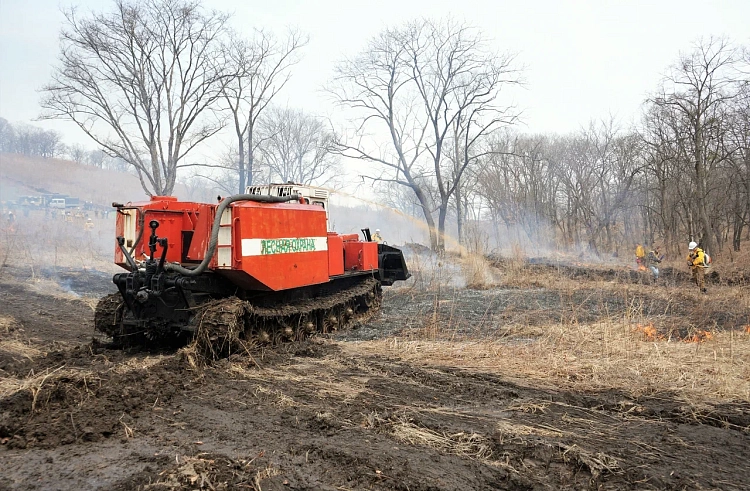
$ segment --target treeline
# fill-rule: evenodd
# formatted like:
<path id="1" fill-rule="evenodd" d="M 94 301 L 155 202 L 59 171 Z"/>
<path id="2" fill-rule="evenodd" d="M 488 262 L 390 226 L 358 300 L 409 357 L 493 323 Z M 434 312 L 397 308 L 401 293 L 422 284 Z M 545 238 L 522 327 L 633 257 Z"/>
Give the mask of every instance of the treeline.
<path id="1" fill-rule="evenodd" d="M 584 245 L 594 252 L 615 252 L 636 242 L 662 242 L 669 247 L 684 246 L 690 239 L 717 253 L 728 246 L 736 252 L 750 236 L 750 59 L 747 49 L 737 48 L 720 39 L 710 39 L 697 44 L 692 51 L 681 56 L 643 106 L 641 123 L 636 128 L 622 128 L 612 121 L 596 123 L 574 135 L 562 136 L 495 135 L 490 140 L 490 151 L 476 166 L 476 199 L 470 203 L 484 209 L 494 223 L 519 224 L 529 235 L 538 233 L 540 223 L 554 226 L 556 244 L 565 246 Z"/>
<path id="2" fill-rule="evenodd" d="M 121 159 L 113 158 L 100 149 L 89 150 L 80 144 L 67 145 L 63 142 L 60 134 L 53 130 L 46 130 L 27 124 L 13 124 L 0 116 L 0 153 L 14 153 L 45 158 L 59 158 L 71 160 L 77 163 L 104 169 L 109 169 L 124 172 L 128 170 L 128 164 Z"/>
<path id="3" fill-rule="evenodd" d="M 61 148 L 60 142 L 61 138 L 57 132 L 43 129 L 29 125 L 14 125 L 0 117 L 0 152 L 24 154 L 30 156 L 39 156 L 45 158 L 53 158 L 59 156 Z"/>
<path id="4" fill-rule="evenodd" d="M 334 91 L 340 104 L 355 113 L 356 130 L 349 129 L 339 141 L 341 153 L 370 163 L 373 170 L 367 177 L 382 186 L 391 203 L 405 211 L 422 215 L 431 227 L 431 247 L 442 250 L 447 222 L 454 222 L 460 243 L 475 243 L 476 223 L 491 222 L 496 245 L 510 233 L 518 240 L 546 248 L 584 248 L 598 255 L 630 250 L 634 244 L 658 242 L 675 249 L 694 239 L 716 254 L 728 245 L 737 252 L 750 235 L 750 50 L 713 37 L 699 42 L 667 69 L 662 83 L 646 97 L 639 125 L 625 128 L 613 120 L 596 122 L 572 135 L 525 135 L 514 130 L 515 108 L 500 94 L 518 81 L 512 55 L 494 53 L 476 29 L 451 22 L 417 21 L 401 28 L 385 30 L 356 58 L 339 64 Z"/>

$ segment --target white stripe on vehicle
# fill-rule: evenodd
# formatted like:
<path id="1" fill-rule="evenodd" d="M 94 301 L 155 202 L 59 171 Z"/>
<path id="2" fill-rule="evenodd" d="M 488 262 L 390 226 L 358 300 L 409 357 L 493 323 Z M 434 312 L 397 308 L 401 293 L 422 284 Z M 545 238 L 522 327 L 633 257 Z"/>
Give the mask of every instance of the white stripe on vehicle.
<path id="1" fill-rule="evenodd" d="M 258 256 L 278 254 L 308 252 L 327 251 L 327 237 L 297 237 L 295 238 L 259 239 L 260 238 L 248 239 L 242 239 L 242 256 Z"/>

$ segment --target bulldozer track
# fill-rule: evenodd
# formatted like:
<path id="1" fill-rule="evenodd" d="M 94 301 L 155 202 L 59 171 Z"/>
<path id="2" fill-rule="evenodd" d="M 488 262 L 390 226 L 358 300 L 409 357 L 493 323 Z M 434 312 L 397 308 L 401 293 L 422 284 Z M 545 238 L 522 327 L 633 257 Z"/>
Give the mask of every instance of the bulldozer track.
<path id="1" fill-rule="evenodd" d="M 233 298 L 209 302 L 199 307 L 191 321 L 198 347 L 204 356 L 216 359 L 246 350 L 249 345 L 278 344 L 289 341 L 301 340 L 316 333 L 326 333 L 350 327 L 359 322 L 363 322 L 379 308 L 382 295 L 380 283 L 371 277 L 351 289 L 315 298 L 273 307 L 260 307 L 249 301 Z"/>
<path id="2" fill-rule="evenodd" d="M 102 297 L 97 305 L 94 314 L 94 321 L 95 329 L 111 337 L 116 341 L 118 336 L 122 335 L 121 329 L 121 321 L 123 313 L 124 303 L 119 292 Z"/>
<path id="3" fill-rule="evenodd" d="M 312 298 L 266 308 L 236 297 L 208 301 L 194 308 L 187 330 L 192 332 L 196 347 L 203 356 L 214 359 L 223 358 L 258 345 L 272 345 L 303 339 L 317 333 L 326 333 L 347 328 L 365 321 L 379 308 L 382 297 L 382 289 L 379 281 L 368 277 L 352 288 Z M 123 346 L 148 345 L 157 340 L 158 328 L 151 332 L 127 332 L 121 321 L 126 310 L 121 297 L 119 293 L 105 296 L 97 306 L 95 314 L 95 326 L 97 330 L 113 338 L 114 343 Z"/>

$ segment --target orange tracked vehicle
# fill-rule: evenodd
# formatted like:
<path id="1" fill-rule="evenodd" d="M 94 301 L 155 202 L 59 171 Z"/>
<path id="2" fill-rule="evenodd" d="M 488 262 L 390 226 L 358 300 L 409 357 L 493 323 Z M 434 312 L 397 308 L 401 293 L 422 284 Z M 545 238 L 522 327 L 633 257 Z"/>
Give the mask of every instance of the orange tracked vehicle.
<path id="1" fill-rule="evenodd" d="M 114 275 L 113 281 L 119 291 L 101 300 L 95 314 L 96 329 L 110 336 L 120 345 L 175 341 L 189 337 L 203 324 L 230 325 L 238 337 L 266 342 L 304 337 L 314 332 L 338 329 L 358 319 L 379 306 L 383 287 L 410 277 L 400 249 L 372 241 L 368 229 L 362 229 L 362 238 L 357 234 L 339 234 L 328 230 L 328 190 L 313 187 L 285 184 L 249 187 L 246 194 L 227 197 L 216 203 L 182 202 L 173 197 L 153 196 L 149 202 L 113 204 L 117 211 L 115 263 L 128 271 Z"/>

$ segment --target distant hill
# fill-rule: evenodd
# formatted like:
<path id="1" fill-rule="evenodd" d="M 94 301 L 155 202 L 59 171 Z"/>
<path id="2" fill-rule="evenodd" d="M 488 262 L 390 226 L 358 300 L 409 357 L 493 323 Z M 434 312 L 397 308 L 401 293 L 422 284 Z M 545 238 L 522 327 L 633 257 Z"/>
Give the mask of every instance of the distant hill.
<path id="1" fill-rule="evenodd" d="M 127 202 L 145 199 L 147 196 L 143 190 L 137 177 L 130 174 L 83 165 L 70 161 L 58 159 L 48 159 L 17 154 L 0 154 L 0 201 L 13 200 L 25 195 L 38 195 L 46 193 L 59 193 L 77 197 L 83 200 L 106 206 L 115 201 Z"/>
<path id="2" fill-rule="evenodd" d="M 103 206 L 108 206 L 113 202 L 139 201 L 148 199 L 137 177 L 131 174 L 92 167 L 65 160 L 26 156 L 18 154 L 0 154 L 0 201 L 16 200 L 21 196 L 57 193 L 65 194 Z M 422 222 L 381 207 L 363 205 L 352 207 L 341 204 L 334 198 L 331 208 L 331 227 L 341 233 L 359 233 L 362 228 L 369 227 L 373 230 L 380 228 L 385 239 L 392 244 L 401 244 L 407 242 L 423 242 L 427 240 L 426 228 Z M 178 184 L 175 194 L 182 199 L 192 199 L 184 187 Z M 192 190 L 195 195 L 205 190 Z M 197 195 L 193 199 L 202 200 Z M 213 198 L 202 198 L 209 201 Z"/>

